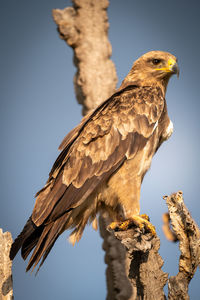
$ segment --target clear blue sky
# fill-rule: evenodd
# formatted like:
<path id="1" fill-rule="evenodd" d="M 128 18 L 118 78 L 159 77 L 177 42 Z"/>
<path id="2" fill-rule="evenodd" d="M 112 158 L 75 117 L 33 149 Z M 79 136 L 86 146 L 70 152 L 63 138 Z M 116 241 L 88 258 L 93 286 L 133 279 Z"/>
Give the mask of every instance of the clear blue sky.
<path id="1" fill-rule="evenodd" d="M 57 148 L 65 134 L 79 122 L 81 117 L 81 107 L 76 103 L 72 81 L 75 71 L 72 61 L 72 51 L 59 37 L 50 13 L 53 8 L 63 8 L 70 5 L 70 1 L 56 0 L 31 1 L 27 0 L 3 0 L 0 5 L 1 38 L 0 49 L 1 114 L 0 118 L 1 144 L 0 150 L 1 158 L 1 194 L 0 227 L 11 232 L 14 238 L 20 232 L 34 205 L 34 194 L 44 185 L 51 167 L 58 154 Z M 174 77 L 170 82 L 167 93 L 167 99 L 169 114 L 174 124 L 174 132 L 170 140 L 163 144 L 154 158 L 151 169 L 146 176 L 142 187 L 141 204 L 141 211 L 149 214 L 161 239 L 161 254 L 165 260 L 164 270 L 172 275 L 176 275 L 177 269 L 178 245 L 166 241 L 161 229 L 161 216 L 167 210 L 162 196 L 183 189 L 185 202 L 196 222 L 200 225 L 199 215 L 200 211 L 199 196 L 199 169 L 200 123 L 199 119 L 200 107 L 199 86 L 200 54 L 200 2 L 176 0 L 127 1 L 111 0 L 109 11 L 110 30 L 109 35 L 113 50 L 112 59 L 116 65 L 119 83 L 128 72 L 134 60 L 146 52 L 152 50 L 162 50 L 170 52 L 178 57 L 181 72 L 179 81 Z M 85 299 L 103 300 L 106 296 L 104 253 L 102 249 L 102 239 L 88 226 L 80 243 L 73 247 L 67 242 L 67 231 L 59 238 L 44 265 L 36 277 L 30 273 L 25 273 L 26 264 L 18 254 L 13 265 L 15 300 L 66 299 L 74 300 Z M 198 300 L 200 292 L 199 270 L 190 286 L 191 300 Z"/>

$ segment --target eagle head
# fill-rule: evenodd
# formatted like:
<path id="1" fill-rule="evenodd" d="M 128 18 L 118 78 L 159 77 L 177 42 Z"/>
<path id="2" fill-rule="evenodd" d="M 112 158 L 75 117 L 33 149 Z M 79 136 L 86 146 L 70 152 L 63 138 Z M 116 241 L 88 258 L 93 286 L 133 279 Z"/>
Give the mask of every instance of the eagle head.
<path id="1" fill-rule="evenodd" d="M 173 55 L 167 52 L 159 51 L 152 51 L 143 55 L 135 61 L 129 73 L 123 82 L 123 85 L 129 82 L 134 83 L 140 85 L 152 85 L 157 84 L 162 85 L 165 90 L 170 77 L 174 74 L 178 74 L 176 75 L 179 76 L 179 68 L 177 62 L 177 58 Z"/>

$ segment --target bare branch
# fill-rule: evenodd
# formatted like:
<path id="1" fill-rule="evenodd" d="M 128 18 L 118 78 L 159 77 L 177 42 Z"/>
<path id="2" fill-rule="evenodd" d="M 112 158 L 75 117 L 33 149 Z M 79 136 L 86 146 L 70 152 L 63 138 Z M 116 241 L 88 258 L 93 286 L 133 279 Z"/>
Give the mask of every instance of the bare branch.
<path id="1" fill-rule="evenodd" d="M 13 299 L 13 295 L 12 276 L 12 272 L 11 268 L 12 266 L 12 262 L 9 257 L 10 248 L 12 243 L 12 237 L 10 232 L 5 232 L 4 234 L 1 228 L 0 231 L 0 299 L 5 300 L 9 300 Z"/>
<path id="2" fill-rule="evenodd" d="M 180 243 L 179 246 L 181 253 L 179 261 L 179 271 L 177 275 L 169 277 L 169 292 L 168 297 L 170 300 L 174 299 L 189 299 L 188 292 L 188 286 L 190 281 L 194 275 L 198 266 L 200 263 L 200 232 L 198 226 L 192 218 L 190 214 L 183 201 L 183 193 L 180 191 L 169 196 L 164 196 L 168 207 L 170 218 L 173 230 L 177 237 Z"/>

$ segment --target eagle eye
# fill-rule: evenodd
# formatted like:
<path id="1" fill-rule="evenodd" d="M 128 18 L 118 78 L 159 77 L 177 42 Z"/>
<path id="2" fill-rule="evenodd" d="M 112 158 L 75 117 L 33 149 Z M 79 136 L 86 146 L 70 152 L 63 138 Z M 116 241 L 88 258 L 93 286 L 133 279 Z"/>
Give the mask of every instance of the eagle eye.
<path id="1" fill-rule="evenodd" d="M 160 59 L 153 59 L 152 62 L 154 65 L 158 65 L 161 61 Z"/>

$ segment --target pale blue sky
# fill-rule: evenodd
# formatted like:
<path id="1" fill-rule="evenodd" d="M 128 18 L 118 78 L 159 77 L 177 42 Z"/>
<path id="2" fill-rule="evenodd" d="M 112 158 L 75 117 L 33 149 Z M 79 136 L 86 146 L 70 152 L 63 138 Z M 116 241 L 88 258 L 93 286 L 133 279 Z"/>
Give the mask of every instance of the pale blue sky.
<path id="1" fill-rule="evenodd" d="M 31 1 L 27 0 L 5 0 L 0 3 L 1 24 L 0 63 L 1 99 L 0 119 L 1 139 L 1 194 L 0 227 L 11 232 L 14 238 L 20 232 L 34 205 L 34 194 L 44 185 L 51 167 L 58 154 L 57 148 L 65 134 L 79 122 L 81 117 L 81 107 L 76 103 L 72 81 L 75 71 L 72 61 L 72 51 L 58 36 L 51 14 L 52 8 L 63 8 L 70 5 L 70 1 L 56 0 Z M 169 114 L 174 124 L 174 135 L 159 150 L 143 183 L 141 199 L 141 210 L 149 215 L 161 239 L 161 254 L 165 260 L 164 270 L 172 275 L 177 274 L 177 265 L 178 245 L 166 241 L 161 229 L 161 216 L 167 210 L 162 196 L 183 189 L 185 202 L 196 222 L 200 225 L 199 214 L 199 172 L 200 164 L 199 153 L 200 139 L 199 135 L 200 125 L 199 73 L 200 67 L 199 55 L 200 51 L 200 6 L 199 1 L 163 0 L 141 1 L 125 0 L 127 1 L 111 0 L 109 11 L 110 30 L 109 35 L 113 50 L 112 59 L 116 65 L 120 83 L 131 67 L 134 60 L 146 52 L 152 50 L 162 50 L 170 52 L 178 57 L 181 72 L 179 80 L 174 77 L 170 82 L 167 93 L 167 99 Z M 66 299 L 74 300 L 85 299 L 103 300 L 106 296 L 104 253 L 102 249 L 102 239 L 88 226 L 80 243 L 73 247 L 67 242 L 67 232 L 59 238 L 37 277 L 30 273 L 25 273 L 26 264 L 18 254 L 13 265 L 15 300 Z M 191 300 L 199 300 L 199 270 L 190 286 Z"/>

